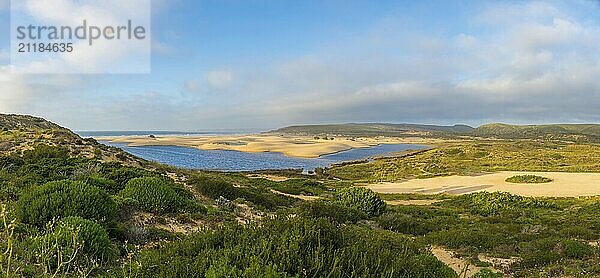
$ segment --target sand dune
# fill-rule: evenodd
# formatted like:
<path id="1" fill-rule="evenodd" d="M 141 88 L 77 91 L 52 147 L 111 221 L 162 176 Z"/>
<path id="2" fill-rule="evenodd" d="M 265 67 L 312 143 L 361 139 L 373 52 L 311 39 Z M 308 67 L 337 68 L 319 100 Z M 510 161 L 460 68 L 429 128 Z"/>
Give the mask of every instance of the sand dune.
<path id="1" fill-rule="evenodd" d="M 117 143 L 126 143 L 130 146 L 166 146 L 164 145 L 191 147 L 207 150 L 233 150 L 247 152 L 279 152 L 288 156 L 306 158 L 314 158 L 324 155 L 357 148 L 366 148 L 382 144 L 398 144 L 407 143 L 430 144 L 438 143 L 441 141 L 433 139 L 411 138 L 393 138 L 385 137 L 363 138 L 335 138 L 334 140 L 316 139 L 312 137 L 269 135 L 237 135 L 233 136 L 159 136 L 155 138 L 138 136 L 116 137 L 100 137 L 95 139 L 109 141 Z"/>
<path id="2" fill-rule="evenodd" d="M 410 193 L 433 194 L 443 193 L 456 195 L 465 194 L 482 191 L 493 192 L 508 192 L 519 195 L 537 197 L 567 197 L 590 196 L 600 195 L 600 173 L 573 173 L 551 172 L 499 172 L 476 176 L 456 176 L 440 177 L 425 179 L 414 179 L 402 182 L 392 183 L 379 183 L 366 186 L 379 193 Z M 528 174 L 542 176 L 553 179 L 551 183 L 535 184 L 517 184 L 504 182 L 506 178 L 516 175 L 526 175 Z"/>

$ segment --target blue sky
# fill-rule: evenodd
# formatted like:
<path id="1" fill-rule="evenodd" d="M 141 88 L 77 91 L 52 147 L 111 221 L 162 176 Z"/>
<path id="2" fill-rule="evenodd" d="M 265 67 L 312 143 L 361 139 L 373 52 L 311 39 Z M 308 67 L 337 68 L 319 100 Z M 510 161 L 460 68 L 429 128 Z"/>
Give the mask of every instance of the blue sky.
<path id="1" fill-rule="evenodd" d="M 0 113 L 22 113 L 42 116 L 77 130 L 264 130 L 292 124 L 360 122 L 406 122 L 440 124 L 465 123 L 475 125 L 490 122 L 528 123 L 573 122 L 600 122 L 600 85 L 596 80 L 600 73 L 600 3 L 595 1 L 383 1 L 240 1 L 154 0 L 153 5 L 152 30 L 153 34 L 152 74 L 147 75 L 13 75 L 5 69 L 11 64 L 5 53 L 10 46 L 7 35 L 0 38 Z M 0 0 L 0 30 L 8 35 L 9 24 L 6 0 Z"/>

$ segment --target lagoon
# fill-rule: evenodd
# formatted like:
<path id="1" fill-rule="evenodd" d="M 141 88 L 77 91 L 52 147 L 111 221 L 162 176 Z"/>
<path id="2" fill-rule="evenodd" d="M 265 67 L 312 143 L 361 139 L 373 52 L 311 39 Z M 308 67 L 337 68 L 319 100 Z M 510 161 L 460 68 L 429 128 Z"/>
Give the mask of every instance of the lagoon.
<path id="1" fill-rule="evenodd" d="M 369 159 L 409 150 L 417 150 L 430 147 L 429 146 L 414 144 L 384 144 L 368 148 L 358 148 L 322 156 L 318 158 L 303 158 L 291 157 L 275 152 L 266 152 L 254 153 L 225 150 L 203 150 L 194 148 L 174 146 L 129 146 L 123 143 L 113 143 L 105 141 L 100 142 L 104 144 L 118 147 L 129 153 L 145 159 L 173 166 L 190 169 L 229 171 L 250 171 L 272 169 L 302 169 L 306 172 L 319 168 L 331 166 L 332 164 L 350 161 Z"/>

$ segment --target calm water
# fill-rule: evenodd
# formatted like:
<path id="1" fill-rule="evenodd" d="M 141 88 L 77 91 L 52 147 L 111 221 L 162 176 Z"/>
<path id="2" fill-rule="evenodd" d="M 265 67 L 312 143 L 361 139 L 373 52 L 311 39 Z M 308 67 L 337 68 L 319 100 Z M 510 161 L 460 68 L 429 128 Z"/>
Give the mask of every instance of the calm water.
<path id="1" fill-rule="evenodd" d="M 355 149 L 310 159 L 302 158 L 289 157 L 279 153 L 249 153 L 236 151 L 216 150 L 202 150 L 193 148 L 173 146 L 154 146 L 132 147 L 122 144 L 112 143 L 103 141 L 107 145 L 116 146 L 132 154 L 145 159 L 165 164 L 184 168 L 195 169 L 213 170 L 234 171 L 249 171 L 269 169 L 303 169 L 307 171 L 313 170 L 318 167 L 326 167 L 340 162 L 367 159 L 373 157 L 411 149 L 414 150 L 426 148 L 428 146 L 409 144 L 397 144 L 381 145 L 369 148 L 361 149 Z"/>

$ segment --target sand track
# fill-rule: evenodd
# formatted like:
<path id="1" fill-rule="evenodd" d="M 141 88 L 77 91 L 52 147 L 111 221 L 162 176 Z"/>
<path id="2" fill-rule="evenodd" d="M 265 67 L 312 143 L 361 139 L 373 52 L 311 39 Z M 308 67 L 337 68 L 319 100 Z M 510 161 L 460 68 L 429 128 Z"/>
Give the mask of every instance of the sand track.
<path id="1" fill-rule="evenodd" d="M 390 194 L 395 193 L 446 194 L 457 195 L 483 191 L 492 192 L 508 192 L 518 195 L 536 197 L 567 197 L 590 196 L 600 195 L 600 173 L 573 173 L 551 172 L 500 172 L 474 176 L 456 176 L 438 177 L 426 179 L 413 179 L 401 182 L 391 183 L 388 182 L 382 183 L 371 184 L 365 185 L 376 192 Z M 506 179 L 515 175 L 536 175 L 550 178 L 554 180 L 550 183 L 536 184 L 517 184 L 505 182 Z"/>

